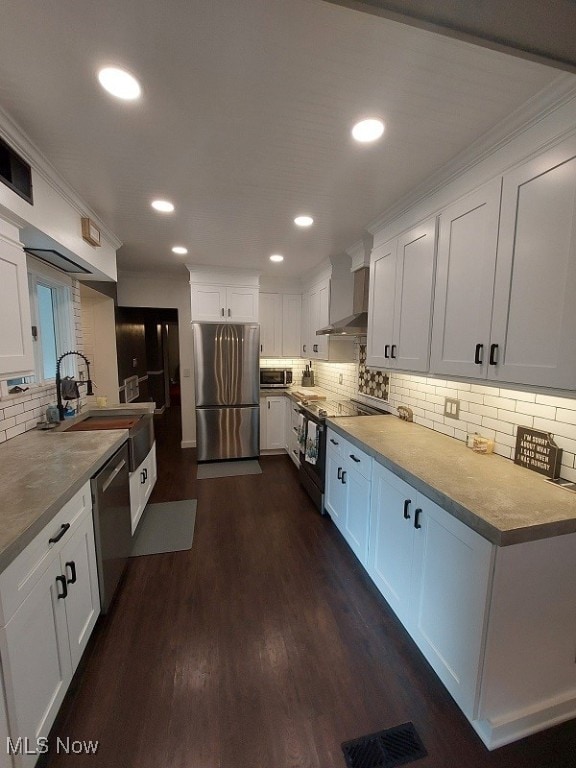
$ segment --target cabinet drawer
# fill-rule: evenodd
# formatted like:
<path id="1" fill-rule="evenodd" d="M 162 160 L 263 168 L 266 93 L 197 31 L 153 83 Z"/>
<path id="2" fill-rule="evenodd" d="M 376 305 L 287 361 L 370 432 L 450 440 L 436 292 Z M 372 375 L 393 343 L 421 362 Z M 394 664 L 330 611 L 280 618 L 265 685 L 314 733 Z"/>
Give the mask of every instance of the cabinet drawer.
<path id="1" fill-rule="evenodd" d="M 372 457 L 357 447 L 347 440 L 336 436 L 340 441 L 340 448 L 342 457 L 348 460 L 349 464 L 366 479 L 371 479 L 372 461 Z"/>
<path id="2" fill-rule="evenodd" d="M 67 541 L 79 523 L 84 513 L 90 513 L 92 508 L 90 482 L 88 481 L 61 509 L 46 526 L 0 575 L 0 625 L 4 626 L 31 591 L 49 565 L 55 553 L 55 549 L 59 550 Z M 59 536 L 66 525 L 70 526 L 55 543 L 49 540 Z"/>
<path id="3" fill-rule="evenodd" d="M 340 456 L 344 455 L 343 454 L 343 446 L 348 443 L 337 433 L 330 429 L 328 429 L 327 434 L 327 444 L 326 442 L 327 449 L 336 453 Z"/>

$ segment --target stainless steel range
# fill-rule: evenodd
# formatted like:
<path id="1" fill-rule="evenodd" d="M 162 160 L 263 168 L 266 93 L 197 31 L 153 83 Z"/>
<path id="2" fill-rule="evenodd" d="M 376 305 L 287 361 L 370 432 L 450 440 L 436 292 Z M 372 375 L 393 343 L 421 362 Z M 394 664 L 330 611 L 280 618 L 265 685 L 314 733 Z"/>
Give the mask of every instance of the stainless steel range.
<path id="1" fill-rule="evenodd" d="M 300 482 L 305 489 L 320 512 L 324 515 L 324 504 L 326 441 L 326 419 L 332 417 L 351 417 L 381 415 L 390 415 L 388 412 L 352 399 L 344 401 L 302 401 L 299 406 L 301 416 L 300 465 L 299 476 Z"/>

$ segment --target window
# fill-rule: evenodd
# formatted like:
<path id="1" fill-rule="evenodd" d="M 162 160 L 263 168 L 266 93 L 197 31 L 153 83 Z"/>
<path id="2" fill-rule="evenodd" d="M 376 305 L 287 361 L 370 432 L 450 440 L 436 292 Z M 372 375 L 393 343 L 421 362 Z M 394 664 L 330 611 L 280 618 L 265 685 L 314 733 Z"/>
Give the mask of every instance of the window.
<path id="1" fill-rule="evenodd" d="M 32 324 L 35 329 L 34 344 L 36 379 L 38 384 L 54 380 L 56 373 L 56 365 L 59 356 L 75 347 L 73 336 L 73 314 L 70 278 L 29 257 L 28 266 Z M 73 361 L 66 359 L 63 363 L 62 375 L 74 375 Z"/>

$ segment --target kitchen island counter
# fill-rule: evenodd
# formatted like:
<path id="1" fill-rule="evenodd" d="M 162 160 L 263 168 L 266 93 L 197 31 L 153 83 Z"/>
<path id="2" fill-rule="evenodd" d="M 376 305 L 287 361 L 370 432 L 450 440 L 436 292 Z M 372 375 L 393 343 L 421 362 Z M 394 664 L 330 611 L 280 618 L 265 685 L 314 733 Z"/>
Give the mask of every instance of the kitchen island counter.
<path id="1" fill-rule="evenodd" d="M 494 544 L 504 546 L 562 535 L 576 532 L 576 494 L 551 485 L 540 475 L 497 455 L 484 455 L 473 452 L 462 442 L 416 424 L 389 417 L 370 416 L 366 417 L 328 419 L 329 426 L 440 506 Z"/>

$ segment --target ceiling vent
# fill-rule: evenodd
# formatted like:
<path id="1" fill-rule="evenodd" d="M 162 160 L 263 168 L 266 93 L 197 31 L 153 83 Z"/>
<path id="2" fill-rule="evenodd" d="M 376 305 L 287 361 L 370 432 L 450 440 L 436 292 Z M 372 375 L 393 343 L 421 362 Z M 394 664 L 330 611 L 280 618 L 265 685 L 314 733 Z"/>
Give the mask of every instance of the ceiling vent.
<path id="1" fill-rule="evenodd" d="M 24 247 L 24 251 L 34 257 L 57 268 L 62 271 L 72 274 L 91 274 L 90 270 L 87 269 L 53 249 L 45 249 L 29 247 Z"/>

